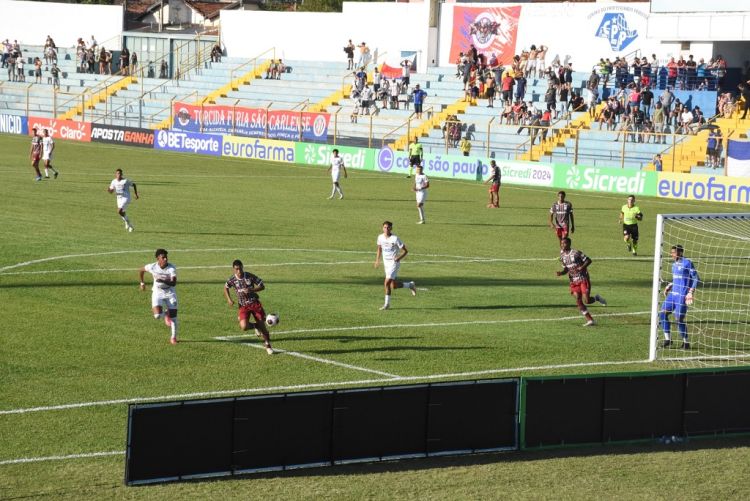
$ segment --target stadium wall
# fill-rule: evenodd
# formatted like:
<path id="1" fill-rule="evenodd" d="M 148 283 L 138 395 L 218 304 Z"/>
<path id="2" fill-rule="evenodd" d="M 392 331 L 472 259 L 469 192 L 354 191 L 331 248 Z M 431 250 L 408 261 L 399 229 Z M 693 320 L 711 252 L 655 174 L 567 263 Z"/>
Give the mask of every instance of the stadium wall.
<path id="1" fill-rule="evenodd" d="M 346 56 L 343 50 L 349 38 L 356 46 L 365 41 L 374 55 L 375 49 L 389 61 L 399 61 L 402 51 L 417 51 L 419 70 L 423 71 L 426 66 L 419 54 L 427 55 L 429 35 L 428 24 L 429 2 L 410 3 L 344 2 L 342 13 L 319 13 L 225 10 L 221 11 L 221 38 L 229 56 L 252 58 L 272 47 L 276 47 L 276 56 L 284 59 L 322 61 L 340 60 L 345 64 Z M 358 56 L 355 52 L 355 63 Z"/>
<path id="2" fill-rule="evenodd" d="M 51 36 L 58 47 L 75 47 L 78 37 L 88 41 L 92 34 L 100 44 L 105 43 L 109 50 L 119 50 L 121 46 L 121 39 L 123 24 L 123 6 L 88 5 L 48 2 L 0 0 L 0 36 L 11 41 L 16 40 L 22 45 L 44 45 L 47 34 Z"/>

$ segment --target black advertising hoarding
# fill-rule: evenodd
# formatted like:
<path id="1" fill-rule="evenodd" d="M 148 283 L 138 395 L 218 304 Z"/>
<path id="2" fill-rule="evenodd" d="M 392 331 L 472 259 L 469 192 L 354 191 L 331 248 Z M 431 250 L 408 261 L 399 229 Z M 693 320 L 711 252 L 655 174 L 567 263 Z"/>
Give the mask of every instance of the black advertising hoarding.
<path id="1" fill-rule="evenodd" d="M 134 128 L 91 123 L 91 141 L 112 144 L 119 144 L 138 147 L 153 148 L 154 136 L 154 130 L 148 129 Z"/>

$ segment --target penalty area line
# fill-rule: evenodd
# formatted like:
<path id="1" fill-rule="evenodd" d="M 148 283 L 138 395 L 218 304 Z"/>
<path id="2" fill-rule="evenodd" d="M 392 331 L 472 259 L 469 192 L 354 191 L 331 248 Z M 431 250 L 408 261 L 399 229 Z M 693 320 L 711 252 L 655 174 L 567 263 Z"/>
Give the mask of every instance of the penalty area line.
<path id="1" fill-rule="evenodd" d="M 39 457 L 11 459 L 5 460 L 0 460 L 0 466 L 5 465 L 23 464 L 27 463 L 51 461 L 56 461 L 76 459 L 96 458 L 114 456 L 124 455 L 126 451 L 105 451 L 101 452 L 84 453 L 74 454 Z"/>
<path id="2" fill-rule="evenodd" d="M 274 352 L 304 359 L 316 362 L 332 365 L 352 370 L 366 372 L 383 376 L 396 380 L 402 379 L 401 376 L 363 367 L 353 365 L 345 363 L 292 351 L 274 348 Z M 263 345 L 256 343 L 242 343 L 247 346 L 258 349 L 266 349 Z M 230 342 L 230 338 L 226 337 L 216 337 L 213 339 Z"/>

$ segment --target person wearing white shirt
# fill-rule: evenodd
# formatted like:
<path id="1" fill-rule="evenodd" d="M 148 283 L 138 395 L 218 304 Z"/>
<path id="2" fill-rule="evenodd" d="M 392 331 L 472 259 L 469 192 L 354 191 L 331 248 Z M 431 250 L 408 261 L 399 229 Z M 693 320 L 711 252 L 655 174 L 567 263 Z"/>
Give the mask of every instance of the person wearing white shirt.
<path id="1" fill-rule="evenodd" d="M 385 303 L 379 310 L 388 310 L 390 307 L 390 298 L 392 289 L 403 288 L 409 288 L 413 296 L 416 296 L 416 287 L 414 281 L 406 282 L 401 282 L 396 280 L 397 278 L 401 260 L 408 254 L 408 250 L 403 242 L 397 236 L 392 233 L 392 229 L 393 223 L 389 221 L 384 221 L 382 228 L 382 232 L 377 239 L 377 252 L 374 267 L 378 267 L 381 256 L 382 257 L 385 273 L 384 287 L 385 293 Z"/>
<path id="2" fill-rule="evenodd" d="M 175 288 L 177 282 L 176 267 L 168 262 L 168 254 L 166 250 L 160 248 L 155 251 L 156 262 L 145 265 L 139 270 L 140 284 L 140 290 L 145 291 L 144 273 L 148 272 L 153 276 L 152 297 L 152 311 L 155 319 L 164 319 L 165 324 L 169 327 L 171 332 L 170 344 L 177 345 L 177 311 L 178 305 Z"/>
<path id="3" fill-rule="evenodd" d="M 44 132 L 42 140 L 42 159 L 44 163 L 45 176 L 48 180 L 49 176 L 49 170 L 53 171 L 55 180 L 58 177 L 59 173 L 51 164 L 53 153 L 55 146 L 53 138 L 49 134 L 49 130 L 44 128 Z"/>
<path id="4" fill-rule="evenodd" d="M 345 178 L 348 177 L 343 158 L 339 156 L 339 149 L 333 149 L 332 152 L 331 164 L 328 170 L 331 175 L 333 185 L 331 195 L 327 198 L 331 200 L 338 191 L 339 199 L 343 199 L 344 196 L 339 183 L 340 176 L 342 169 Z"/>
<path id="5" fill-rule="evenodd" d="M 130 189 L 132 186 L 136 199 L 139 199 L 139 196 L 136 184 L 130 180 L 123 177 L 123 173 L 122 169 L 117 169 L 115 172 L 115 179 L 112 180 L 107 191 L 116 194 L 118 214 L 125 223 L 125 227 L 128 232 L 132 232 L 133 228 L 126 214 L 126 210 L 131 201 L 130 194 Z"/>
<path id="6" fill-rule="evenodd" d="M 417 224 L 425 224 L 424 203 L 427 197 L 427 191 L 430 185 L 428 177 L 423 172 L 423 167 L 417 164 L 416 169 L 415 184 L 412 190 L 416 192 L 416 197 L 417 207 L 420 219 Z"/>

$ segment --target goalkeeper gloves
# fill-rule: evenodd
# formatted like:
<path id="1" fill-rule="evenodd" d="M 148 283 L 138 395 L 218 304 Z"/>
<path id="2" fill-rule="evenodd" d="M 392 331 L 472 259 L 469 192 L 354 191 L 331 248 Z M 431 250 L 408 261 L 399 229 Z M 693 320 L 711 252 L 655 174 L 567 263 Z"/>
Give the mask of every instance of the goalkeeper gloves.
<path id="1" fill-rule="evenodd" d="M 693 293 L 692 291 L 689 291 L 686 296 L 685 299 L 685 304 L 689 306 L 693 304 L 694 300 Z"/>

